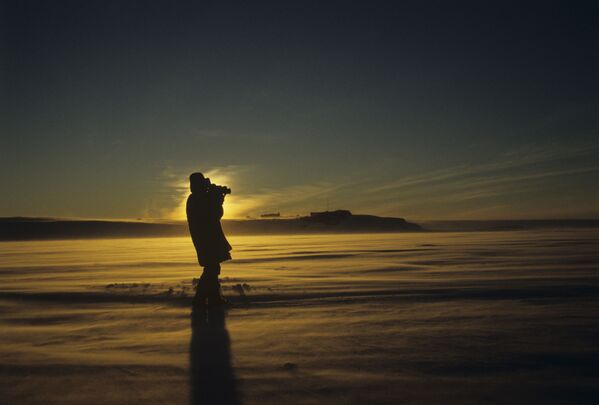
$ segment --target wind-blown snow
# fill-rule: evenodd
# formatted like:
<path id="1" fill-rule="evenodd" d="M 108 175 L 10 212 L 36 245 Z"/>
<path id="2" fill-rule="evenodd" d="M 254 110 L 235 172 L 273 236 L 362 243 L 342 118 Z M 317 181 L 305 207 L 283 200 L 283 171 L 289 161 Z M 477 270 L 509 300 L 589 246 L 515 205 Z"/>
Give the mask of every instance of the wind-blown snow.
<path id="1" fill-rule="evenodd" d="M 230 403 L 376 403 L 555 402 L 590 401 L 598 396 L 599 325 L 599 232 L 593 229 L 506 232 L 427 233 L 348 235 L 243 236 L 231 238 L 234 260 L 223 265 L 221 277 L 225 294 L 234 303 L 224 319 L 216 315 L 195 314 L 194 324 L 189 314 L 194 280 L 201 273 L 189 238 L 90 240 L 0 243 L 0 397 L 11 403 L 120 403 L 140 400 L 181 403 L 206 399 L 208 383 L 221 390 Z"/>

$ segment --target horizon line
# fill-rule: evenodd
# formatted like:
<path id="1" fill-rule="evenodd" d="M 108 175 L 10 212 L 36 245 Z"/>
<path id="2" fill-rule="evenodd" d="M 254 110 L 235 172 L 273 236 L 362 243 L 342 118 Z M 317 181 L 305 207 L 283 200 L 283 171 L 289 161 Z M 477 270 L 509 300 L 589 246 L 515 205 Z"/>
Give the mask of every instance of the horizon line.
<path id="1" fill-rule="evenodd" d="M 145 218 L 141 217 L 135 218 L 115 218 L 87 217 L 65 217 L 43 216 L 28 216 L 18 215 L 16 216 L 0 216 L 0 220 L 35 220 L 58 221 L 69 221 L 112 222 L 130 222 L 134 223 L 145 222 L 154 223 L 159 222 L 169 224 L 182 223 L 186 222 L 186 219 L 158 218 Z M 410 219 L 410 221 L 427 222 L 470 222 L 529 221 L 599 221 L 599 216 L 597 217 L 555 217 L 533 218 L 452 218 Z M 223 218 L 222 221 L 250 221 L 263 220 L 267 221 L 272 220 L 291 220 L 311 216 L 309 215 L 298 215 L 292 216 L 263 218 L 257 217 L 233 218 Z M 409 219 L 405 217 L 389 216 L 382 216 L 374 214 L 352 214 L 353 215 L 362 215 L 373 216 L 383 218 L 396 218 Z"/>

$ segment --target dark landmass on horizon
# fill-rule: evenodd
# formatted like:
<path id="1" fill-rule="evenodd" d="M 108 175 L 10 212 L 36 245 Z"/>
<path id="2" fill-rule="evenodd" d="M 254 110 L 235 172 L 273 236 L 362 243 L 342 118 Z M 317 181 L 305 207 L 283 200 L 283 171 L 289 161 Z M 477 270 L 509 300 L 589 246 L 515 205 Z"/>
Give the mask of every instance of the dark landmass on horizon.
<path id="1" fill-rule="evenodd" d="M 233 235 L 305 234 L 320 233 L 380 233 L 432 231 L 499 231 L 562 228 L 599 228 L 599 219 L 509 220 L 450 220 L 426 221 L 419 224 L 409 222 L 402 218 L 384 217 L 369 215 L 359 215 L 332 212 L 319 216 L 307 216 L 288 219 L 257 219 L 221 220 L 226 234 Z M 187 223 L 183 221 L 159 222 L 142 221 L 78 220 L 49 218 L 11 217 L 0 219 L 0 241 L 64 239 L 121 238 L 134 237 L 172 237 L 188 235 Z"/>
<path id="2" fill-rule="evenodd" d="M 433 220 L 419 222 L 424 230 L 441 232 L 446 231 L 450 232 L 501 231 L 530 230 L 535 229 L 552 229 L 575 228 L 599 228 L 599 219 L 521 219 L 515 220 L 504 219 L 500 220 Z"/>
<path id="3" fill-rule="evenodd" d="M 0 240 L 33 240 L 56 239 L 135 237 L 155 237 L 188 236 L 188 229 L 186 221 L 162 222 L 134 221 L 74 220 L 44 218 L 11 217 L 13 218 L 0 218 Z M 288 219 L 265 219 L 221 220 L 225 234 L 234 235 L 288 234 L 317 233 L 362 233 L 422 231 L 423 228 L 402 218 L 381 217 L 370 215 L 354 215 L 347 211 L 339 211 L 317 213 L 307 216 Z"/>

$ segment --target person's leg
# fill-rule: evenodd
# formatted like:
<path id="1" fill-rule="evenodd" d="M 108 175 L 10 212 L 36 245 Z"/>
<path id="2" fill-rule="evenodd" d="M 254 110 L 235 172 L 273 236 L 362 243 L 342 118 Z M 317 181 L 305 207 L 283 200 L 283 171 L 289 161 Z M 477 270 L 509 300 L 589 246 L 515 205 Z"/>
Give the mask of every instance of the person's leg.
<path id="1" fill-rule="evenodd" d="M 210 271 L 208 266 L 203 268 L 203 272 L 196 285 L 196 293 L 193 301 L 195 305 L 204 306 L 208 297 L 209 287 L 209 281 L 210 277 L 209 275 Z"/>
<path id="2" fill-rule="evenodd" d="M 221 264 L 217 263 L 208 267 L 207 266 L 208 286 L 208 292 L 207 292 L 209 304 L 219 305 L 225 302 L 221 294 L 221 288 L 219 280 L 220 270 L 220 265 Z"/>

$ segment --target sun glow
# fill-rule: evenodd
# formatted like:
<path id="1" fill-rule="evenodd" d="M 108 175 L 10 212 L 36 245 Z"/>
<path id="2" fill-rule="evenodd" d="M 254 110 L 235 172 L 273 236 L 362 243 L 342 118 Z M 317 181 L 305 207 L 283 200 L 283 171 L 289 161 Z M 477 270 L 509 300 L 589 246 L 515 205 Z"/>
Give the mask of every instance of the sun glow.
<path id="1" fill-rule="evenodd" d="M 167 217 L 174 220 L 186 220 L 186 202 L 190 193 L 188 181 L 186 180 L 175 183 L 174 188 L 178 194 L 177 200 L 179 203 L 175 208 L 171 210 Z M 224 214 L 223 218 L 228 219 L 242 218 L 251 207 L 244 203 L 244 199 L 234 194 L 226 195 L 224 205 Z M 235 183 L 232 174 L 222 169 L 215 169 L 204 173 L 205 177 L 209 178 L 213 184 L 226 185 L 235 192 Z"/>
<path id="2" fill-rule="evenodd" d="M 248 207 L 245 206 L 242 201 L 243 199 L 233 195 L 229 195 L 225 198 L 223 219 L 235 219 L 244 217 L 244 213 L 248 211 Z M 186 220 L 186 203 L 189 193 L 190 192 L 185 192 L 180 201 L 179 205 L 173 210 L 169 216 L 169 219 L 178 220 Z"/>

